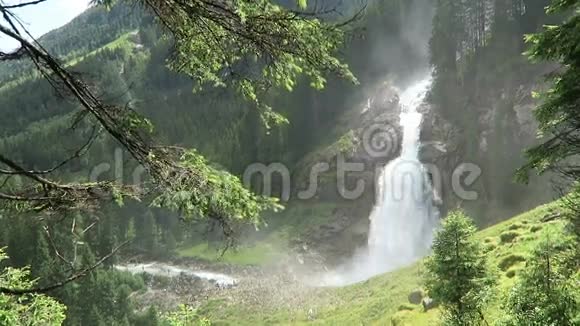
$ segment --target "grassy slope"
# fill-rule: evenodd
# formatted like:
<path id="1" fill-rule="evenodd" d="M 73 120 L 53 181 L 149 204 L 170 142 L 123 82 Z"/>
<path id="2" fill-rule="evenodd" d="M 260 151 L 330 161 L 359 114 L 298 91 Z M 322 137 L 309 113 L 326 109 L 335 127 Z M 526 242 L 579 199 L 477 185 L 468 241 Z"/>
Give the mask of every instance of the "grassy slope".
<path id="1" fill-rule="evenodd" d="M 267 265 L 272 262 L 276 261 L 288 251 L 288 243 L 295 237 L 299 237 L 310 230 L 310 229 L 322 224 L 328 223 L 333 218 L 333 210 L 345 204 L 325 203 L 303 203 L 288 206 L 284 211 L 277 213 L 265 217 L 268 227 L 263 230 L 264 234 L 257 238 L 250 241 L 243 241 L 237 249 L 228 251 L 221 257 L 218 248 L 209 248 L 206 240 L 193 245 L 185 245 L 178 249 L 177 253 L 179 257 L 204 259 L 210 261 L 221 261 L 234 264 L 243 265 Z"/>
<path id="2" fill-rule="evenodd" d="M 438 313 L 436 309 L 424 313 L 422 307 L 409 304 L 406 297 L 409 293 L 421 286 L 421 263 L 348 287 L 333 289 L 324 289 L 314 290 L 298 307 L 271 308 L 246 306 L 230 304 L 224 301 L 214 301 L 201 308 L 201 312 L 208 315 L 216 325 L 236 325 L 295 324 L 347 325 L 432 325 L 437 321 Z M 524 265 L 530 251 L 542 236 L 552 232 L 561 232 L 563 225 L 560 220 L 544 223 L 540 219 L 557 211 L 557 203 L 551 203 L 479 232 L 477 236 L 486 249 L 490 265 L 498 273 L 499 281 L 496 299 L 487 312 L 490 320 L 496 320 L 500 315 L 499 305 L 502 297 L 517 278 L 518 272 Z"/>
<path id="3" fill-rule="evenodd" d="M 112 50 L 123 47 L 130 49 L 136 45 L 132 42 L 131 38 L 136 35 L 137 31 L 130 31 L 120 36 L 116 39 L 105 45 L 100 48 L 94 50 L 85 54 L 74 57 L 68 58 L 66 60 L 66 66 L 70 67 L 74 66 L 83 61 L 93 56 L 99 52 L 105 50 Z"/>

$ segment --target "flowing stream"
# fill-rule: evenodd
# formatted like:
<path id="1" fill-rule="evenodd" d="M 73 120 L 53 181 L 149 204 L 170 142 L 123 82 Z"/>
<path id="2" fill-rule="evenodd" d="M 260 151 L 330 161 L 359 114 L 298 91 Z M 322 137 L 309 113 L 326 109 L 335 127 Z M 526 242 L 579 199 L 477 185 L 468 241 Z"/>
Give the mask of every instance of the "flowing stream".
<path id="1" fill-rule="evenodd" d="M 162 263 L 149 263 L 145 264 L 132 264 L 116 266 L 117 270 L 126 271 L 135 274 L 144 273 L 156 276 L 170 277 L 171 278 L 182 276 L 186 276 L 194 278 L 198 278 L 206 280 L 216 284 L 218 286 L 226 287 L 235 285 L 239 282 L 233 277 L 223 274 L 199 270 L 198 271 L 166 264 Z"/>
<path id="2" fill-rule="evenodd" d="M 420 138 L 422 115 L 418 109 L 424 101 L 432 80 L 431 76 L 427 76 L 411 85 L 401 93 L 400 100 L 401 107 L 400 122 L 403 133 L 401 155 L 382 169 L 378 182 L 379 191 L 376 203 L 371 214 L 368 246 L 352 258 L 350 262 L 332 273 L 324 277 L 323 284 L 333 286 L 355 283 L 409 264 L 419 259 L 428 253 L 432 242 L 433 234 L 439 219 L 439 212 L 433 204 L 433 194 L 425 168 L 419 160 Z"/>

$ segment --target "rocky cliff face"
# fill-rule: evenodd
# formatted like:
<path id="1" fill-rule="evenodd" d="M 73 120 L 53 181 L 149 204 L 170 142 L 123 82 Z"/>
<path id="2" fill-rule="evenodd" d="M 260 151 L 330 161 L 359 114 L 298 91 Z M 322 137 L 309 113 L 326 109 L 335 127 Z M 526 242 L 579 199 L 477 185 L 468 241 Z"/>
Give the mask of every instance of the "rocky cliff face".
<path id="1" fill-rule="evenodd" d="M 366 246 L 369 224 L 369 216 L 375 201 L 376 183 L 380 169 L 400 154 L 401 136 L 399 120 L 400 109 L 398 91 L 390 83 L 384 83 L 369 92 L 369 98 L 358 106 L 343 115 L 339 122 L 340 134 L 344 135 L 335 143 L 310 154 L 299 164 L 294 177 L 297 185 L 297 192 L 308 188 L 313 181 L 313 172 L 318 164 L 328 164 L 328 171 L 321 174 L 318 180 L 318 190 L 313 200 L 319 202 L 330 202 L 336 204 L 332 212 L 332 219 L 327 223 L 310 229 L 294 246 L 300 250 L 310 248 L 325 257 L 325 264 L 334 264 L 351 255 L 358 247 Z M 351 198 L 343 192 L 354 190 L 362 184 L 362 192 Z M 348 170 L 344 177 L 344 182 L 340 181 L 342 170 L 345 166 Z M 345 189 L 340 189 L 342 183 Z"/>
<path id="2" fill-rule="evenodd" d="M 547 178 L 536 178 L 527 186 L 515 182 L 514 173 L 525 161 L 523 151 L 537 142 L 537 124 L 532 112 L 538 103 L 532 96 L 532 91 L 537 90 L 539 83 L 530 82 L 498 91 L 498 96 L 473 102 L 467 109 L 449 113 L 434 105 L 428 104 L 424 106 L 425 116 L 422 133 L 422 141 L 424 145 L 421 151 L 421 160 L 431 166 L 440 174 L 441 185 L 436 189 L 440 195 L 443 212 L 460 207 L 472 215 L 480 225 L 488 225 L 552 199 L 554 195 L 550 190 Z"/>

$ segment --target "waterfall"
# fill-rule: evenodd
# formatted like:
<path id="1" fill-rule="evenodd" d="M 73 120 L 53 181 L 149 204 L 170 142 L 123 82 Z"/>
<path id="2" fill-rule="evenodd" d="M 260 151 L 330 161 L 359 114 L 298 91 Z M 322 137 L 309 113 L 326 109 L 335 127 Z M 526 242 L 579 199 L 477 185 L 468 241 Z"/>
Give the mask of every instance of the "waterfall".
<path id="1" fill-rule="evenodd" d="M 433 194 L 430 182 L 424 166 L 419 160 L 420 138 L 422 115 L 418 109 L 424 101 L 433 78 L 429 75 L 412 84 L 401 93 L 400 100 L 401 109 L 400 122 L 402 129 L 401 155 L 382 169 L 378 181 L 378 191 L 376 203 L 371 213 L 368 246 L 353 257 L 349 263 L 324 276 L 322 281 L 322 285 L 337 286 L 355 283 L 409 264 L 428 254 L 439 218 L 439 212 L 433 204 Z"/>
<path id="2" fill-rule="evenodd" d="M 401 153 L 400 157 L 390 162 L 383 170 L 379 178 L 377 202 L 371 214 L 371 220 L 368 245 L 368 268 L 371 272 L 376 274 L 397 268 L 417 260 L 426 254 L 431 244 L 433 232 L 438 220 L 438 212 L 432 202 L 432 190 L 424 167 L 419 160 L 420 135 L 422 116 L 418 109 L 425 99 L 426 94 L 431 84 L 431 77 L 426 77 L 407 88 L 400 96 L 400 104 L 402 108 L 400 119 L 403 135 Z"/>

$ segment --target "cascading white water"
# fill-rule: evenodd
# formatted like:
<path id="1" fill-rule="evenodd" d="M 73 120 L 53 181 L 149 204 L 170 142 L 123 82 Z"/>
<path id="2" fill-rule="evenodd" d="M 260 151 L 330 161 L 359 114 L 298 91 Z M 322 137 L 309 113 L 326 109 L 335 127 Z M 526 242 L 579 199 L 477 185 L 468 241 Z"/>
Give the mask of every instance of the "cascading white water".
<path id="1" fill-rule="evenodd" d="M 350 263 L 323 277 L 322 284 L 333 286 L 351 284 L 411 263 L 422 257 L 428 252 L 439 217 L 438 211 L 433 204 L 433 195 L 430 183 L 424 167 L 419 160 L 420 136 L 422 115 L 417 109 L 424 101 L 432 80 L 430 75 L 413 84 L 401 93 L 400 100 L 401 107 L 400 122 L 403 133 L 401 155 L 384 167 L 379 177 L 377 201 L 370 217 L 371 223 L 367 248 L 353 257 Z"/>
<path id="2" fill-rule="evenodd" d="M 425 99 L 426 94 L 431 83 L 431 77 L 426 77 L 407 88 L 400 96 L 400 104 L 402 108 L 400 119 L 403 135 L 401 153 L 400 157 L 390 162 L 384 169 L 379 179 L 379 193 L 376 205 L 372 211 L 368 247 L 368 268 L 374 274 L 381 273 L 412 262 L 423 256 L 429 249 L 432 240 L 432 236 L 438 220 L 438 210 L 433 206 L 431 186 L 424 168 L 419 159 L 420 135 L 422 116 L 418 109 Z"/>

